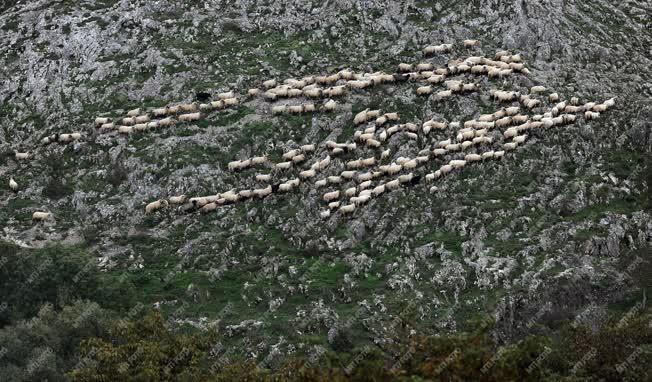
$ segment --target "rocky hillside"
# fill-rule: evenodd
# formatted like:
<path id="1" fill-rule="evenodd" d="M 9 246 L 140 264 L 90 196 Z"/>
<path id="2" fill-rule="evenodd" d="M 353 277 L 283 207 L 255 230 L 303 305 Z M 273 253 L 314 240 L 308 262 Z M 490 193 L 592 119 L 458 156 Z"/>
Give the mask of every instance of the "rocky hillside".
<path id="1" fill-rule="evenodd" d="M 532 325 L 581 315 L 598 321 L 606 309 L 626 309 L 642 297 L 651 277 L 652 204 L 651 121 L 651 7 L 647 3 L 567 0 L 468 1 L 192 1 L 39 0 L 0 6 L 0 221 L 0 240 L 29 250 L 55 244 L 86 249 L 105 272 L 132 287 L 139 304 L 161 307 L 175 323 L 218 328 L 235 351 L 262 362 L 293 353 L 375 344 L 384 349 L 400 339 L 394 333 L 396 320 L 410 314 L 412 334 L 433 334 L 461 330 L 473 319 L 495 318 L 497 340 L 508 341 L 534 329 Z M 426 175 L 470 153 L 504 150 L 506 126 L 489 128 L 490 144 L 433 156 L 412 171 L 416 179 L 359 205 L 348 215 L 335 208 L 327 218 L 323 193 L 357 186 L 353 179 L 319 188 L 314 181 L 341 173 L 349 161 L 374 156 L 383 165 L 414 157 L 443 139 L 455 139 L 464 122 L 514 106 L 530 121 L 576 96 L 580 106 L 615 98 L 615 105 L 591 120 L 580 110 L 573 123 L 528 129 L 526 140 L 499 160 L 479 160 L 428 183 Z M 495 59 L 501 49 L 520 56 L 524 68 L 497 76 L 447 71 L 445 80 L 476 84 L 477 90 L 436 96 L 447 84 L 433 84 L 433 94 L 416 95 L 426 78 L 403 78 L 397 64 L 431 63 L 434 69 L 461 64 L 468 56 Z M 329 75 L 348 69 L 365 81 L 365 73 L 383 72 L 393 79 L 354 90 L 344 77 L 329 86 L 347 85 L 332 111 L 321 110 L 330 97 L 265 99 L 263 81 Z M 168 105 L 207 103 L 232 90 L 238 105 L 201 110 L 201 119 L 124 134 L 95 126 L 97 116 L 121 122 L 129 110 L 140 108 L 140 115 Z M 146 204 L 180 194 L 195 197 L 268 186 L 253 178 L 260 173 L 271 173 L 275 192 L 266 197 L 221 204 L 208 214 L 189 204 L 174 205 L 146 214 Z M 353 125 L 354 117 L 367 109 L 399 114 L 400 131 L 373 148 L 358 140 L 356 149 L 336 156 L 325 142 L 355 143 L 355 132 L 376 124 Z M 328 155 L 333 159 L 325 171 L 282 194 L 277 188 Z M 273 167 L 284 153 L 307 144 L 317 145 L 304 161 L 286 172 Z M 228 169 L 229 162 L 265 155 L 268 163 L 236 172 Z M 315 112 L 273 113 L 273 106 L 315 103 Z M 48 136 L 78 132 L 82 137 L 71 142 L 41 143 Z M 421 127 L 428 119 L 446 123 L 446 128 L 425 134 Z M 451 51 L 425 55 L 425 46 L 453 43 Z M 542 104 L 528 110 L 518 98 L 528 94 Z M 495 89 L 517 94 L 507 103 L 496 100 Z M 52 218 L 42 222 L 31 219 L 34 211 L 51 212 Z M 14 151 L 31 153 L 28 160 L 17 160 Z M 533 86 L 545 86 L 543 94 L 530 94 Z M 478 39 L 476 46 L 464 47 L 464 39 Z M 373 179 L 373 188 L 392 178 Z M 9 187 L 9 177 L 17 182 L 16 192 Z M 550 93 L 559 93 L 559 101 L 550 101 Z M 410 138 L 410 123 L 418 128 Z"/>

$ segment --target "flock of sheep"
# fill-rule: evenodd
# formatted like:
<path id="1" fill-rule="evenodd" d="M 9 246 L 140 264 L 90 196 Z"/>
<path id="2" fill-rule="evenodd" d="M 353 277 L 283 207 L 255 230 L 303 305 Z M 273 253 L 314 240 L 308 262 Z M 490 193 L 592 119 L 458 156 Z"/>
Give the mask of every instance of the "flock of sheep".
<path id="1" fill-rule="evenodd" d="M 305 185 L 311 188 L 325 188 L 321 198 L 325 205 L 320 217 L 328 218 L 335 212 L 349 215 L 372 199 L 402 187 L 416 184 L 422 180 L 431 183 L 464 167 L 494 159 L 500 159 L 527 141 L 529 131 L 546 129 L 576 122 L 578 114 L 589 120 L 597 118 L 616 103 L 613 98 L 600 103 L 590 102 L 581 104 L 576 97 L 562 102 L 558 93 L 547 93 L 545 86 L 537 85 L 524 92 L 491 89 L 490 94 L 502 107 L 490 114 L 483 114 L 467 121 L 448 121 L 433 119 L 400 123 L 401 118 L 398 112 L 365 109 L 355 114 L 352 123 L 358 127 L 351 140 L 343 142 L 327 141 L 300 145 L 282 154 L 282 161 L 272 163 L 265 154 L 228 162 L 228 171 L 239 172 L 257 168 L 251 183 L 259 187 L 227 190 L 210 195 L 190 197 L 179 195 L 153 201 L 145 206 L 145 213 L 151 213 L 175 204 L 185 211 L 198 210 L 205 213 L 216 210 L 220 206 L 294 191 Z M 378 85 L 402 82 L 417 83 L 416 94 L 439 101 L 459 93 L 480 91 L 478 83 L 472 81 L 474 76 L 503 77 L 519 73 L 526 76 L 529 72 L 520 55 L 499 50 L 493 57 L 475 56 L 449 62 L 446 66 L 436 67 L 429 62 L 399 64 L 396 73 L 358 73 L 345 69 L 333 74 L 286 79 L 281 83 L 275 79 L 263 81 L 261 87 L 249 89 L 246 96 L 274 103 L 270 108 L 272 115 L 336 111 L 338 104 L 333 98 Z M 237 106 L 240 102 L 233 91 L 218 94 L 217 100 L 207 103 L 191 103 L 167 106 L 150 110 L 134 109 L 114 121 L 107 117 L 96 117 L 95 126 L 103 133 L 131 134 L 199 120 L 211 112 Z M 393 139 L 410 139 L 424 144 L 414 157 L 393 156 L 388 144 Z M 80 132 L 43 137 L 42 144 L 73 142 L 82 138 Z M 453 49 L 452 43 L 424 47 L 424 56 L 448 53 Z M 36 220 L 51 219 L 51 213 L 38 211 L 32 217 Z M 464 40 L 461 44 L 466 48 L 477 46 L 478 40 Z M 29 160 L 32 154 L 16 152 L 16 160 Z M 11 177 L 10 188 L 16 192 L 20 187 Z M 455 77 L 467 75 L 468 82 Z M 429 192 L 435 192 L 439 189 L 433 184 Z"/>

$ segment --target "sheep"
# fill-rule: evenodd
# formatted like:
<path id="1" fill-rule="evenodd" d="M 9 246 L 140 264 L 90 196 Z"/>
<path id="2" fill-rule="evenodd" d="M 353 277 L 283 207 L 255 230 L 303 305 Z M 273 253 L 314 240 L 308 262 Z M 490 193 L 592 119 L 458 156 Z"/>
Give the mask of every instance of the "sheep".
<path id="1" fill-rule="evenodd" d="M 412 139 L 416 140 L 418 137 L 418 135 L 414 133 L 410 132 L 406 132 L 406 135 L 411 139 Z"/>
<path id="2" fill-rule="evenodd" d="M 350 188 L 349 188 L 344 191 L 344 195 L 349 198 L 350 198 L 356 195 L 357 191 L 356 187 L 352 187 Z"/>
<path id="3" fill-rule="evenodd" d="M 141 109 L 139 108 L 135 108 L 137 109 L 130 110 L 127 112 L 127 116 L 129 117 L 133 117 L 137 116 L 141 114 Z"/>
<path id="4" fill-rule="evenodd" d="M 146 213 L 151 213 L 155 211 L 164 207 L 166 207 L 169 205 L 167 200 L 163 199 L 161 199 L 150 203 L 146 205 L 145 210 Z"/>
<path id="5" fill-rule="evenodd" d="M 367 167 L 375 165 L 375 157 L 371 157 L 369 158 L 361 159 L 360 161 L 360 165 L 363 167 Z"/>
<path id="6" fill-rule="evenodd" d="M 168 198 L 168 203 L 173 205 L 182 204 L 184 203 L 186 199 L 186 195 L 180 195 L 178 196 L 173 196 Z"/>
<path id="7" fill-rule="evenodd" d="M 15 181 L 12 176 L 9 181 L 9 186 L 12 191 L 16 192 L 18 189 L 18 185 L 16 181 Z"/>
<path id="8" fill-rule="evenodd" d="M 147 123 L 139 123 L 132 126 L 135 131 L 143 131 L 147 130 Z"/>
<path id="9" fill-rule="evenodd" d="M 160 119 L 158 122 L 158 126 L 160 127 L 169 126 L 173 125 L 175 121 L 170 117 L 165 117 L 167 118 Z"/>
<path id="10" fill-rule="evenodd" d="M 417 88 L 416 90 L 416 94 L 419 95 L 428 95 L 432 93 L 433 91 L 433 90 L 432 86 L 428 85 L 429 86 L 422 86 Z"/>
<path id="11" fill-rule="evenodd" d="M 314 177 L 316 175 L 316 171 L 312 169 L 308 169 L 310 170 L 305 170 L 300 172 L 299 175 L 302 179 L 306 179 Z"/>
<path id="12" fill-rule="evenodd" d="M 188 113 L 196 112 L 197 110 L 197 104 L 195 103 L 192 103 L 188 104 L 182 104 L 178 105 L 179 109 L 183 112 Z"/>
<path id="13" fill-rule="evenodd" d="M 173 106 L 169 106 L 167 110 L 167 115 L 175 115 L 179 113 L 180 109 L 179 105 L 175 105 Z"/>
<path id="14" fill-rule="evenodd" d="M 197 121 L 201 119 L 201 113 L 197 112 L 195 113 L 181 114 L 178 118 L 178 120 L 184 122 L 188 122 Z"/>
<path id="15" fill-rule="evenodd" d="M 596 105 L 591 109 L 595 112 L 605 112 L 607 109 L 608 108 L 607 105 L 603 104 L 599 104 L 597 105 Z"/>
<path id="16" fill-rule="evenodd" d="M 354 160 L 346 162 L 346 168 L 353 169 L 359 168 L 362 167 L 361 161 L 359 158 L 358 160 Z"/>
<path id="17" fill-rule="evenodd" d="M 269 89 L 273 88 L 277 86 L 277 82 L 275 79 L 271 79 L 263 82 L 262 85 L 265 89 Z"/>
<path id="18" fill-rule="evenodd" d="M 599 112 L 586 111 L 584 115 L 584 116 L 586 120 L 590 120 L 599 118 L 600 114 Z"/>
<path id="19" fill-rule="evenodd" d="M 356 205 L 359 205 L 367 203 L 371 198 L 371 195 L 369 194 L 365 194 L 367 195 L 360 195 L 356 197 L 353 197 L 349 200 L 352 202 Z"/>
<path id="20" fill-rule="evenodd" d="M 370 109 L 366 109 L 356 114 L 353 121 L 355 125 L 358 125 L 363 123 L 367 121 L 367 113 L 369 110 Z"/>
<path id="21" fill-rule="evenodd" d="M 384 184 L 376 187 L 372 190 L 372 192 L 374 196 L 378 196 L 385 192 L 385 188 L 386 188 Z"/>
<path id="22" fill-rule="evenodd" d="M 615 97 L 613 98 L 611 98 L 603 102 L 603 103 L 607 108 L 611 108 L 611 107 L 615 106 Z"/>
<path id="23" fill-rule="evenodd" d="M 449 144 L 443 147 L 448 151 L 458 151 L 461 149 L 461 145 L 458 143 L 456 144 Z"/>
<path id="24" fill-rule="evenodd" d="M 438 84 L 443 82 L 445 78 L 445 76 L 443 75 L 432 75 L 426 79 L 426 83 L 427 82 L 431 84 Z"/>
<path id="25" fill-rule="evenodd" d="M 327 179 L 328 183 L 335 184 L 343 183 L 342 182 L 342 177 L 338 176 L 329 176 L 325 179 Z"/>
<path id="26" fill-rule="evenodd" d="M 430 182 L 434 181 L 436 177 L 437 177 L 435 173 L 430 173 L 425 176 L 425 178 L 426 182 Z"/>
<path id="27" fill-rule="evenodd" d="M 342 171 L 340 175 L 342 178 L 347 179 L 353 179 L 356 173 L 356 171 L 352 171 L 348 170 L 346 171 Z"/>
<path id="28" fill-rule="evenodd" d="M 332 111 L 336 110 L 337 104 L 334 100 L 329 100 L 322 106 L 322 110 L 325 111 Z"/>
<path id="29" fill-rule="evenodd" d="M 519 144 L 524 143 L 528 136 L 526 135 L 528 134 L 523 134 L 525 135 L 519 135 L 513 138 L 512 141 L 515 143 Z"/>
<path id="30" fill-rule="evenodd" d="M 159 126 L 159 122 L 157 121 L 154 121 L 147 123 L 146 126 L 147 129 L 155 129 Z"/>
<path id="31" fill-rule="evenodd" d="M 474 83 L 465 83 L 467 84 L 462 84 L 462 88 L 461 91 L 468 92 L 477 91 L 478 89 L 477 85 Z"/>
<path id="32" fill-rule="evenodd" d="M 340 207 L 341 203 L 340 201 L 329 202 L 328 205 L 329 209 L 335 209 L 339 207 Z"/>
<path id="33" fill-rule="evenodd" d="M 482 160 L 482 156 L 478 154 L 467 154 L 464 158 L 467 162 L 471 162 L 480 161 Z"/>
<path id="34" fill-rule="evenodd" d="M 323 170 L 330 165 L 331 160 L 330 156 L 326 156 L 326 158 L 325 158 L 319 162 L 319 170 Z"/>
<path id="35" fill-rule="evenodd" d="M 494 151 L 488 151 L 481 154 L 481 156 L 482 160 L 489 159 L 493 158 L 494 156 Z"/>
<path id="36" fill-rule="evenodd" d="M 381 142 L 377 140 L 373 139 L 368 139 L 366 142 L 366 144 L 367 146 L 376 148 L 381 146 Z"/>
<path id="37" fill-rule="evenodd" d="M 510 151 L 516 149 L 518 145 L 517 143 L 513 142 L 508 142 L 503 145 L 503 149 L 506 151 Z"/>
<path id="38" fill-rule="evenodd" d="M 115 126 L 116 126 L 114 122 L 111 122 L 100 125 L 99 128 L 102 130 L 110 130 L 115 128 Z"/>
<path id="39" fill-rule="evenodd" d="M 239 100 L 236 98 L 226 98 L 228 99 L 224 99 L 223 102 L 225 107 L 231 106 L 235 106 L 239 104 Z"/>
<path id="40" fill-rule="evenodd" d="M 372 185 L 372 181 L 370 180 L 366 180 L 362 182 L 361 182 L 358 187 L 359 190 L 363 190 L 363 191 L 370 187 Z"/>
<path id="41" fill-rule="evenodd" d="M 450 139 L 446 139 L 448 140 L 444 140 L 437 143 L 438 147 L 444 147 L 451 144 L 452 142 L 452 140 Z"/>
<path id="42" fill-rule="evenodd" d="M 354 212 L 356 207 L 355 204 L 347 204 L 349 205 L 345 205 L 339 208 L 339 211 L 344 214 L 349 214 Z"/>
<path id="43" fill-rule="evenodd" d="M 550 102 L 557 102 L 559 99 L 559 94 L 555 92 L 556 93 L 553 93 L 549 94 L 548 98 Z"/>
<path id="44" fill-rule="evenodd" d="M 348 81 L 347 84 L 351 89 L 363 89 L 367 87 L 372 85 L 373 84 L 369 81 L 357 80 L 351 80 L 353 81 Z"/>
<path id="45" fill-rule="evenodd" d="M 400 72 L 411 72 L 413 69 L 413 65 L 411 64 L 404 63 L 400 63 L 398 66 L 399 73 Z"/>
<path id="46" fill-rule="evenodd" d="M 400 187 L 400 183 L 399 179 L 395 179 L 391 181 L 386 183 L 385 186 L 386 190 L 392 190 L 396 189 Z"/>
<path id="47" fill-rule="evenodd" d="M 339 199 L 340 195 L 340 191 L 338 190 L 330 192 L 324 194 L 323 196 L 323 200 L 327 202 L 330 202 L 336 199 Z"/>
<path id="48" fill-rule="evenodd" d="M 449 173 L 453 170 L 453 166 L 451 164 L 447 164 L 442 166 L 441 166 L 439 170 L 438 170 L 440 173 L 440 175 L 445 175 Z"/>
<path id="49" fill-rule="evenodd" d="M 274 115 L 286 113 L 287 111 L 287 105 L 274 105 L 276 106 L 272 106 L 271 110 Z"/>
<path id="50" fill-rule="evenodd" d="M 450 166 L 455 169 L 461 168 L 465 166 L 467 162 L 466 160 L 451 160 L 449 163 Z"/>
<path id="51" fill-rule="evenodd" d="M 436 99 L 439 100 L 452 96 L 452 92 L 449 90 L 444 90 L 446 91 L 441 91 L 436 93 Z"/>
<path id="52" fill-rule="evenodd" d="M 223 100 L 236 97 L 233 91 L 229 91 L 227 92 L 220 93 L 216 96 L 221 100 Z"/>
<path id="53" fill-rule="evenodd" d="M 126 126 L 130 126 L 134 124 L 135 124 L 135 118 L 131 117 L 127 117 L 122 119 L 122 124 Z"/>
<path id="54" fill-rule="evenodd" d="M 303 109 L 302 111 L 307 113 L 308 112 L 314 112 L 316 109 L 315 105 L 312 103 L 308 103 L 303 105 Z"/>
<path id="55" fill-rule="evenodd" d="M 530 93 L 537 94 L 537 93 L 541 93 L 546 91 L 546 88 L 543 86 L 537 85 L 539 86 L 534 86 L 530 88 Z"/>
<path id="56" fill-rule="evenodd" d="M 417 167 L 418 163 L 416 159 L 412 159 L 412 160 L 405 161 L 402 165 L 404 169 L 413 169 Z"/>
<path id="57" fill-rule="evenodd" d="M 292 163 L 300 163 L 306 160 L 306 156 L 302 154 L 301 154 L 294 156 L 292 159 Z"/>
<path id="58" fill-rule="evenodd" d="M 141 115 L 143 116 L 138 116 L 134 117 L 134 122 L 137 124 L 145 123 L 150 122 L 150 117 L 146 115 Z"/>
<path id="59" fill-rule="evenodd" d="M 444 83 L 447 89 L 452 91 L 454 92 L 461 91 L 462 89 L 462 81 L 456 80 L 447 80 L 449 81 L 445 81 Z"/>
<path id="60" fill-rule="evenodd" d="M 259 198 L 262 198 L 271 194 L 273 189 L 271 184 L 265 188 L 261 189 L 254 189 L 253 193 Z"/>
<path id="61" fill-rule="evenodd" d="M 474 143 L 471 141 L 465 141 L 460 144 L 461 150 L 466 150 L 471 147 Z"/>
<path id="62" fill-rule="evenodd" d="M 463 46 L 467 48 L 473 47 L 478 45 L 479 43 L 479 41 L 474 39 L 465 39 L 467 40 L 463 40 Z"/>
<path id="63" fill-rule="evenodd" d="M 133 126 L 119 126 L 118 129 L 118 133 L 123 134 L 129 134 L 133 132 Z"/>
<path id="64" fill-rule="evenodd" d="M 32 216 L 32 220 L 43 221 L 50 220 L 51 216 L 52 218 L 52 213 L 47 212 L 43 212 L 35 211 Z"/>
<path id="65" fill-rule="evenodd" d="M 447 152 L 447 150 L 443 148 L 435 148 L 437 149 L 433 149 L 432 152 L 433 156 L 442 156 L 446 154 Z"/>
<path id="66" fill-rule="evenodd" d="M 292 167 L 292 163 L 291 161 L 288 161 L 284 162 L 280 162 L 275 164 L 275 168 L 279 170 L 286 170 L 291 168 Z"/>
<path id="67" fill-rule="evenodd" d="M 416 65 L 416 71 L 419 72 L 428 71 L 433 69 L 433 65 L 430 63 L 420 63 Z"/>

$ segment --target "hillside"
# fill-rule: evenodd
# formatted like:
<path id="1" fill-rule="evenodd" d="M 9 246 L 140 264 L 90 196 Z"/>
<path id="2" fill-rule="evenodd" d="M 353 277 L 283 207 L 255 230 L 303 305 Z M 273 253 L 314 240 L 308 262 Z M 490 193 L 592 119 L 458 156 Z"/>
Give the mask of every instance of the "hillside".
<path id="1" fill-rule="evenodd" d="M 42 279 L 54 269 L 78 269 L 73 278 L 41 285 L 55 290 L 50 298 L 34 297 L 34 301 L 69 304 L 77 298 L 90 299 L 121 317 L 136 309 L 159 309 L 173 329 L 217 332 L 228 359 L 249 359 L 264 368 L 291 356 L 318 357 L 327 352 L 355 354 L 368 345 L 387 354 L 413 337 L 450 335 L 475 329 L 479 322 L 488 322 L 495 344 L 511 344 L 531 334 L 554 335 L 563 321 L 599 325 L 608 316 L 621 317 L 634 309 L 644 311 L 652 273 L 652 181 L 650 5 L 643 2 L 572 1 L 329 1 L 319 2 L 229 1 L 36 1 L 0 6 L 0 202 L 0 249 L 6 258 L 36 257 L 21 273 Z M 24 309 L 6 280 L 0 323 L 8 326 L 38 313 L 38 304 Z M 79 264 L 54 268 L 37 257 L 50 250 L 63 260 L 68 252 Z M 183 195 L 186 200 L 146 213 L 146 204 Z M 323 195 L 338 190 L 341 204 L 331 210 Z M 82 282 L 97 272 L 99 293 Z M 133 114 L 147 117 L 145 124 L 123 120 Z M 44 222 L 32 219 L 36 211 L 52 213 Z M 442 165 L 465 160 L 448 174 Z M 370 165 L 351 163 L 364 158 L 375 158 Z M 183 122 L 184 116 L 197 112 L 197 120 Z M 15 152 L 30 152 L 29 159 L 18 159 Z M 81 134 L 63 143 L 63 133 Z M 406 175 L 393 189 L 387 183 Z M 482 153 L 504 151 L 502 158 Z M 400 168 L 395 175 L 388 168 L 392 163 Z M 457 136 L 470 126 L 471 136 Z M 170 111 L 183 104 L 189 111 Z M 265 156 L 258 165 L 250 159 Z"/>

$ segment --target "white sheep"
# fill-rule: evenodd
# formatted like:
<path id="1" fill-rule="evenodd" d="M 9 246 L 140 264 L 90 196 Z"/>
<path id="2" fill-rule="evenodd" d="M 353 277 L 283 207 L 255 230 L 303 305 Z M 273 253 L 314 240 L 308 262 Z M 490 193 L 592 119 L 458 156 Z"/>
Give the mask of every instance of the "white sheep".
<path id="1" fill-rule="evenodd" d="M 292 163 L 291 161 L 288 161 L 284 162 L 280 162 L 275 164 L 275 168 L 281 170 L 286 170 L 291 168 L 292 167 Z"/>
<path id="2" fill-rule="evenodd" d="M 341 201 L 335 201 L 328 203 L 329 210 L 330 209 L 335 209 L 340 207 L 341 203 Z"/>
<path id="3" fill-rule="evenodd" d="M 42 221 L 50 220 L 51 216 L 52 218 L 52 214 L 53 213 L 36 211 L 36 212 L 33 213 L 32 218 L 33 220 Z"/>
<path id="4" fill-rule="evenodd" d="M 318 180 L 314 183 L 317 188 L 326 186 L 328 184 L 327 179 L 321 179 L 319 180 Z"/>
<path id="5" fill-rule="evenodd" d="M 481 156 L 483 160 L 488 159 L 490 159 L 494 157 L 494 151 L 489 151 L 482 153 Z"/>
<path id="6" fill-rule="evenodd" d="M 449 163 L 449 165 L 456 169 L 464 167 L 466 164 L 467 163 L 466 160 L 451 160 Z"/>
<path id="7" fill-rule="evenodd" d="M 97 117 L 94 122 L 96 126 L 100 126 L 106 124 L 107 124 L 110 122 L 110 118 L 104 117 Z"/>
<path id="8" fill-rule="evenodd" d="M 276 114 L 274 115 L 286 113 L 288 108 L 287 105 L 276 105 L 271 107 L 272 114 Z"/>
<path id="9" fill-rule="evenodd" d="M 400 183 L 399 179 L 395 179 L 391 181 L 390 181 L 385 184 L 385 188 L 388 190 L 392 190 L 396 189 L 400 187 Z"/>
<path id="10" fill-rule="evenodd" d="M 166 207 L 169 205 L 167 200 L 163 199 L 161 199 L 150 203 L 146 205 L 145 210 L 146 213 L 151 213 L 155 211 L 164 207 Z"/>
<path id="11" fill-rule="evenodd" d="M 471 47 L 477 46 L 479 43 L 479 41 L 474 39 L 466 39 L 464 40 L 463 41 L 463 46 L 468 48 Z"/>
<path id="12" fill-rule="evenodd" d="M 192 103 L 188 104 L 182 104 L 178 105 L 179 109 L 183 112 L 188 113 L 196 112 L 198 108 L 198 107 L 197 103 Z"/>
<path id="13" fill-rule="evenodd" d="M 327 202 L 330 202 L 336 199 L 339 199 L 340 195 L 340 191 L 338 190 L 330 192 L 324 194 L 323 196 L 323 200 Z"/>
<path id="14" fill-rule="evenodd" d="M 272 186 L 270 185 L 265 188 L 261 189 L 254 189 L 253 193 L 257 196 L 257 197 L 262 198 L 271 194 L 273 190 Z"/>
<path id="15" fill-rule="evenodd" d="M 9 181 L 9 186 L 11 190 L 15 192 L 16 191 L 18 190 L 18 185 L 16 181 L 15 181 L 12 176 Z"/>
<path id="16" fill-rule="evenodd" d="M 299 175 L 301 178 L 306 179 L 314 177 L 316 175 L 316 171 L 311 169 L 307 170 L 305 170 L 300 172 Z"/>
<path id="17" fill-rule="evenodd" d="M 441 175 L 445 175 L 449 173 L 453 170 L 453 166 L 451 164 L 447 164 L 442 166 L 441 166 L 439 170 L 437 171 L 439 171 Z"/>
<path id="18" fill-rule="evenodd" d="M 414 177 L 414 174 L 412 173 L 407 173 L 409 174 L 404 174 L 399 176 L 398 179 L 399 183 L 406 183 L 412 181 Z"/>
<path id="19" fill-rule="evenodd" d="M 139 123 L 132 126 L 135 131 L 143 131 L 147 130 L 147 123 Z"/>
<path id="20" fill-rule="evenodd" d="M 600 113 L 598 112 L 586 111 L 584 115 L 585 119 L 588 120 L 596 119 L 600 117 Z"/>
<path id="21" fill-rule="evenodd" d="M 179 115 L 178 119 L 179 121 L 188 122 L 197 121 L 201 119 L 201 113 L 197 112 L 196 113 L 192 113 L 184 114 Z"/>
<path id="22" fill-rule="evenodd" d="M 342 183 L 342 177 L 338 176 L 329 176 L 326 178 L 329 183 L 333 184 L 337 184 Z"/>
<path id="23" fill-rule="evenodd" d="M 433 91 L 433 90 L 432 86 L 428 85 L 429 86 L 422 86 L 417 88 L 416 90 L 416 94 L 419 95 L 428 95 L 432 93 Z"/>
<path id="24" fill-rule="evenodd" d="M 229 91 L 227 92 L 220 93 L 216 96 L 220 99 L 223 100 L 236 97 L 233 91 Z"/>
<path id="25" fill-rule="evenodd" d="M 304 154 L 301 154 L 297 155 L 292 158 L 292 162 L 296 164 L 297 163 L 299 163 L 305 160 L 306 159 Z"/>
<path id="26" fill-rule="evenodd" d="M 332 111 L 336 110 L 337 104 L 334 100 L 329 100 L 322 106 L 322 110 L 325 111 Z"/>
<path id="27" fill-rule="evenodd" d="M 411 72 L 413 69 L 413 65 L 411 64 L 404 63 L 400 63 L 398 66 L 399 73 L 400 72 Z"/>
<path id="28" fill-rule="evenodd" d="M 524 135 L 519 135 L 513 138 L 512 141 L 512 142 L 516 143 L 520 143 L 518 144 L 525 142 L 525 141 L 527 138 L 527 134 L 522 134 Z"/>
<path id="29" fill-rule="evenodd" d="M 129 134 L 133 132 L 133 126 L 119 126 L 118 129 L 118 133 L 123 134 Z"/>
<path id="30" fill-rule="evenodd" d="M 128 111 L 127 114 L 128 117 L 133 117 L 137 116 L 141 114 L 141 110 L 140 108 L 136 108 Z"/>
<path id="31" fill-rule="evenodd" d="M 224 107 L 235 106 L 239 104 L 239 100 L 236 98 L 228 98 L 223 100 Z"/>
<path id="32" fill-rule="evenodd" d="M 470 162 L 480 161 L 482 160 L 482 156 L 478 154 L 467 154 L 464 158 L 465 161 Z"/>
<path id="33" fill-rule="evenodd" d="M 273 88 L 277 86 L 277 82 L 275 79 L 271 79 L 263 82 L 262 85 L 264 88 L 269 89 Z"/>
<path id="34" fill-rule="evenodd" d="M 355 210 L 355 204 L 348 204 L 350 205 L 345 205 L 339 208 L 339 211 L 344 214 L 346 214 L 353 213 Z"/>
<path id="35" fill-rule="evenodd" d="M 352 187 L 350 188 L 349 188 L 344 191 L 344 195 L 349 198 L 350 198 L 356 195 L 357 191 L 356 187 Z"/>
<path id="36" fill-rule="evenodd" d="M 504 144 L 503 145 L 503 149 L 506 151 L 510 151 L 516 149 L 518 145 L 518 143 L 513 142 L 509 142 Z"/>
<path id="37" fill-rule="evenodd" d="M 447 152 L 447 150 L 443 148 L 437 148 L 432 150 L 432 154 L 435 156 L 442 156 L 446 154 Z"/>
<path id="38" fill-rule="evenodd" d="M 186 195 L 180 195 L 178 196 L 173 196 L 168 198 L 168 203 L 171 204 L 182 204 L 184 203 L 186 199 Z"/>

